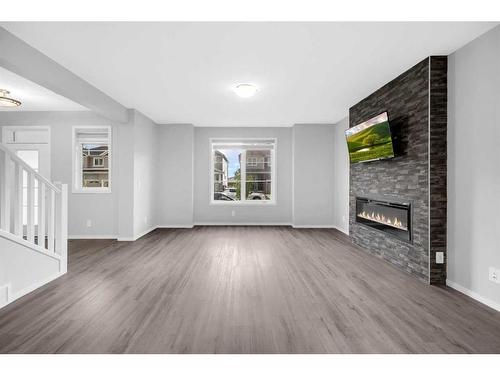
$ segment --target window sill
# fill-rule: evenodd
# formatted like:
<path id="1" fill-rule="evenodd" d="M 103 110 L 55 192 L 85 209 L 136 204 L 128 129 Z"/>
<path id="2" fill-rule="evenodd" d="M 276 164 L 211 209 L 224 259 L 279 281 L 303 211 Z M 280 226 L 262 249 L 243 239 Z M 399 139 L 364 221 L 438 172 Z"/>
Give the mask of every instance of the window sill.
<path id="1" fill-rule="evenodd" d="M 72 193 L 77 194 L 108 194 L 112 193 L 111 188 L 87 188 L 85 189 L 72 189 Z"/>
<path id="2" fill-rule="evenodd" d="M 250 201 L 212 201 L 214 200 L 210 201 L 210 206 L 276 206 L 276 203 L 277 204 L 275 200 L 265 201 L 260 200 Z"/>

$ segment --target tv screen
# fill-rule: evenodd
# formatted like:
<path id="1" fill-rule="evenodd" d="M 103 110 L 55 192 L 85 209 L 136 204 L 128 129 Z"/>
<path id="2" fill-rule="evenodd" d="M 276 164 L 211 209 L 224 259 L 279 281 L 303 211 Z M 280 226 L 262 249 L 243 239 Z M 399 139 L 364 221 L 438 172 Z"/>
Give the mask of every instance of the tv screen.
<path id="1" fill-rule="evenodd" d="M 365 162 L 370 161 L 391 158 L 395 156 L 394 152 L 392 139 L 387 112 L 385 112 L 368 120 L 345 131 L 350 159 L 351 163 Z"/>

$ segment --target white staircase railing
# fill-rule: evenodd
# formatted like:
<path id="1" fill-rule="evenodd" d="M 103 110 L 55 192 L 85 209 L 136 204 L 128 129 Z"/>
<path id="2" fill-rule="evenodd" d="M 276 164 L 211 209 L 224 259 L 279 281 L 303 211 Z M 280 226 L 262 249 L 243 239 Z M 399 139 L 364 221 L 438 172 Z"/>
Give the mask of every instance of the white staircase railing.
<path id="1" fill-rule="evenodd" d="M 67 265 L 67 184 L 54 184 L 38 173 L 4 145 L 0 143 L 0 234 L 13 240 L 24 244 L 36 250 L 61 259 L 61 271 L 65 274 Z"/>

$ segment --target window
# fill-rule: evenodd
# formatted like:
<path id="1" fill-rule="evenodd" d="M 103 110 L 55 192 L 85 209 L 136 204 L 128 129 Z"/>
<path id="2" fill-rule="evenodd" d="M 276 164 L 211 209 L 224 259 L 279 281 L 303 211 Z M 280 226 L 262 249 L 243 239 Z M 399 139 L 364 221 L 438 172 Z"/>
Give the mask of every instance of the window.
<path id="1" fill-rule="evenodd" d="M 73 140 L 74 158 L 73 163 L 74 167 L 73 176 L 73 192 L 81 192 L 94 193 L 110 192 L 111 184 L 111 127 L 74 127 Z"/>
<path id="2" fill-rule="evenodd" d="M 96 157 L 94 158 L 93 159 L 93 166 L 96 167 L 103 167 L 104 165 L 104 157 Z"/>
<path id="3" fill-rule="evenodd" d="M 253 167 L 257 166 L 257 158 L 255 157 L 247 157 L 247 166 L 249 166 Z"/>
<path id="4" fill-rule="evenodd" d="M 213 140 L 211 142 L 211 176 L 212 180 L 210 193 L 212 204 L 271 204 L 276 201 L 275 184 L 275 153 L 276 141 L 272 139 L 241 139 L 235 140 L 229 139 Z"/>

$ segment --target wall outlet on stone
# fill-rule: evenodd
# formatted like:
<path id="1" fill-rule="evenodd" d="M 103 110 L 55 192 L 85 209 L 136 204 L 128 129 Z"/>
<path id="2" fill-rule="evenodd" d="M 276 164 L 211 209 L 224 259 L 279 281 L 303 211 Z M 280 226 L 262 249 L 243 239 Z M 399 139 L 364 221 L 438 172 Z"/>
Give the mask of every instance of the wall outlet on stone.
<path id="1" fill-rule="evenodd" d="M 444 253 L 442 252 L 436 252 L 436 263 L 439 264 L 443 264 L 444 262 Z"/>

